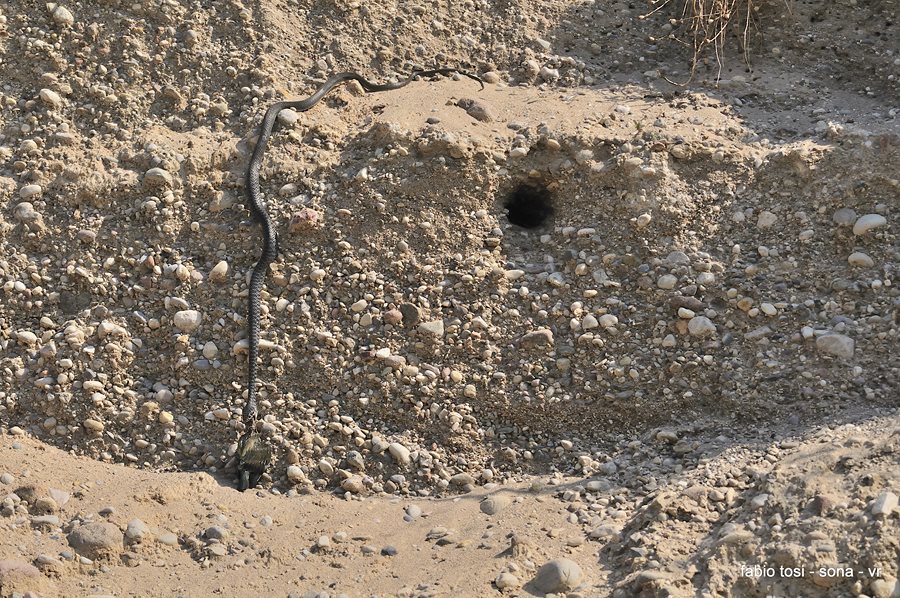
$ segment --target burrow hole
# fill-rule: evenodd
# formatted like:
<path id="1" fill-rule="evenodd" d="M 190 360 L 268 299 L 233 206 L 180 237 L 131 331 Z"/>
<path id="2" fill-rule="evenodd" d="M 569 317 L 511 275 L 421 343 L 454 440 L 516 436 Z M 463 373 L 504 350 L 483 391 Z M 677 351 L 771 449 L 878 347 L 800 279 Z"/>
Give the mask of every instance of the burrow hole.
<path id="1" fill-rule="evenodd" d="M 531 183 L 520 183 L 507 195 L 504 206 L 508 213 L 508 221 L 514 225 L 529 229 L 537 228 L 544 224 L 553 213 L 552 194 L 545 186 Z"/>

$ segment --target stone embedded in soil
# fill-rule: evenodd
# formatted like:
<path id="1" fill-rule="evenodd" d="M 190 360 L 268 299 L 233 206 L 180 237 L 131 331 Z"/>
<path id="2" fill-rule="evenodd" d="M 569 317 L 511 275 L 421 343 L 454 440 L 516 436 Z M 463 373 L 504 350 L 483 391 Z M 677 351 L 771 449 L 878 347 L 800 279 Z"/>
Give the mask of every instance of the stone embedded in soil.
<path id="1" fill-rule="evenodd" d="M 202 314 L 196 310 L 181 310 L 183 311 L 176 312 L 173 318 L 174 325 L 180 330 L 184 332 L 192 332 L 198 328 L 202 320 Z"/>
<path id="2" fill-rule="evenodd" d="M 710 319 L 704 316 L 700 316 L 692 318 L 688 322 L 688 331 L 691 336 L 700 337 L 712 336 L 716 334 L 716 326 Z"/>
<path id="3" fill-rule="evenodd" d="M 521 583 L 519 579 L 513 574 L 509 572 L 502 572 L 495 580 L 496 587 L 501 590 L 506 589 L 513 589 L 519 587 Z"/>
<path id="4" fill-rule="evenodd" d="M 148 170 L 144 176 L 144 185 L 150 188 L 165 186 L 170 186 L 173 181 L 172 175 L 167 171 L 161 168 L 156 167 Z"/>
<path id="5" fill-rule="evenodd" d="M 421 332 L 432 336 L 439 337 L 444 335 L 444 324 L 443 320 L 436 320 L 432 321 L 419 323 L 418 330 Z"/>
<path id="6" fill-rule="evenodd" d="M 490 516 L 496 515 L 498 513 L 508 505 L 510 501 L 509 501 L 508 497 L 500 495 L 491 495 L 480 502 L 480 510 L 484 513 Z"/>
<path id="7" fill-rule="evenodd" d="M 552 331 L 548 329 L 539 329 L 528 333 L 527 333 L 520 338 L 520 344 L 524 347 L 529 347 L 552 346 L 554 343 L 554 337 Z"/>
<path id="8" fill-rule="evenodd" d="M 845 359 L 849 359 L 853 357 L 855 352 L 855 341 L 851 338 L 845 335 L 832 333 L 819 336 L 816 340 L 816 348 L 821 353 Z"/>
<path id="9" fill-rule="evenodd" d="M 85 524 L 71 532 L 67 537 L 69 545 L 80 555 L 93 560 L 115 556 L 123 550 L 123 534 L 115 524 L 94 522 Z"/>
<path id="10" fill-rule="evenodd" d="M 555 593 L 569 591 L 577 587 L 581 581 L 583 574 L 579 565 L 570 559 L 563 558 L 550 561 L 542 566 L 538 571 L 533 581 L 534 586 L 539 590 L 546 593 Z"/>

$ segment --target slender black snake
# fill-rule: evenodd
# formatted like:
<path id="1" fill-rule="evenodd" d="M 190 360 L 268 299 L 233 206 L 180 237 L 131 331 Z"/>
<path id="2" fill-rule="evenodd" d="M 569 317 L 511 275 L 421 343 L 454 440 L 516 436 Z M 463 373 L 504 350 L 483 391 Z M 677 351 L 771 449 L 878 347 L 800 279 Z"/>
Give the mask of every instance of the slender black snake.
<path id="1" fill-rule="evenodd" d="M 414 78 L 423 76 L 459 74 L 477 81 L 484 87 L 483 82 L 475 75 L 453 68 L 439 68 L 412 72 L 405 80 L 394 83 L 376 84 L 351 71 L 338 73 L 328 78 L 317 91 L 304 100 L 280 101 L 271 105 L 267 110 L 260 126 L 258 138 L 250 160 L 245 180 L 248 207 L 253 217 L 263 228 L 263 248 L 261 256 L 253 268 L 249 288 L 248 324 L 249 352 L 247 398 L 242 414 L 245 430 L 238 443 L 238 488 L 242 491 L 256 486 L 271 459 L 271 448 L 255 430 L 258 417 L 257 396 L 257 375 L 259 347 L 261 292 L 269 265 L 277 258 L 279 251 L 278 234 L 262 200 L 260 186 L 260 169 L 265 150 L 278 114 L 285 109 L 304 111 L 311 109 L 336 86 L 346 81 L 357 81 L 366 93 L 395 90 L 408 85 Z"/>

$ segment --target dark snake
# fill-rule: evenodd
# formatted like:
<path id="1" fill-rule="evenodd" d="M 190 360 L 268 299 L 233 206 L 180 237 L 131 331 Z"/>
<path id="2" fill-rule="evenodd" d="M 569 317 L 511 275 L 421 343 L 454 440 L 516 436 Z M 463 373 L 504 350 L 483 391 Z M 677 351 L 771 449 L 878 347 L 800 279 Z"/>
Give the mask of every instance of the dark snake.
<path id="1" fill-rule="evenodd" d="M 366 93 L 396 90 L 406 86 L 417 77 L 458 74 L 478 81 L 483 90 L 485 84 L 475 75 L 453 68 L 439 68 L 412 72 L 406 79 L 395 83 L 375 84 L 353 72 L 340 72 L 329 77 L 315 93 L 303 100 L 276 102 L 268 108 L 260 125 L 258 138 L 250 160 L 245 179 L 245 187 L 247 194 L 247 206 L 256 222 L 263 227 L 263 248 L 261 256 L 253 268 L 249 288 L 248 324 L 249 352 L 247 399 L 242 412 L 245 431 L 238 441 L 238 489 L 242 491 L 257 485 L 271 460 L 271 448 L 256 430 L 256 422 L 258 418 L 257 395 L 257 375 L 259 348 L 261 293 L 269 265 L 277 258 L 279 251 L 278 234 L 262 200 L 260 186 L 260 169 L 265 150 L 278 114 L 285 109 L 292 109 L 303 112 L 312 108 L 339 84 L 350 81 L 357 81 Z"/>

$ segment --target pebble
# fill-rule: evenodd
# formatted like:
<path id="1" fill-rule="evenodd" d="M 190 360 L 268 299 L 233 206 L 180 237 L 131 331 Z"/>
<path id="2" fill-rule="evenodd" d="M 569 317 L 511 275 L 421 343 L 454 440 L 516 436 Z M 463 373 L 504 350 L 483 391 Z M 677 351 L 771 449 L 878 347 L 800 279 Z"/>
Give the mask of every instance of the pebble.
<path id="1" fill-rule="evenodd" d="M 202 315 L 198 310 L 183 310 L 175 313 L 173 320 L 175 327 L 184 332 L 190 333 L 196 330 L 201 325 Z"/>
<path id="2" fill-rule="evenodd" d="M 211 282 L 218 283 L 222 283 L 226 281 L 229 269 L 229 265 L 227 261 L 221 260 L 211 270 L 208 277 Z"/>
<path id="3" fill-rule="evenodd" d="M 410 451 L 403 445 L 395 442 L 389 445 L 388 450 L 392 457 L 400 464 L 404 466 L 408 465 L 410 462 Z"/>
<path id="4" fill-rule="evenodd" d="M 391 545 L 387 545 L 381 549 L 381 556 L 387 556 L 391 557 L 396 556 L 398 552 L 397 548 Z"/>
<path id="5" fill-rule="evenodd" d="M 716 334 L 716 326 L 710 319 L 704 316 L 698 316 L 688 320 L 688 331 L 692 337 L 701 337 L 711 336 Z"/>
<path id="6" fill-rule="evenodd" d="M 175 533 L 169 532 L 164 532 L 157 537 L 157 541 L 161 544 L 168 546 L 173 547 L 178 545 L 178 538 Z"/>
<path id="7" fill-rule="evenodd" d="M 96 522 L 85 524 L 71 532 L 67 537 L 68 543 L 78 554 L 93 560 L 100 558 L 111 557 L 120 553 L 123 547 L 123 535 L 117 526 L 111 523 Z"/>
<path id="8" fill-rule="evenodd" d="M 599 323 L 596 317 L 591 314 L 587 314 L 583 319 L 581 323 L 582 329 L 587 330 L 599 327 Z"/>
<path id="9" fill-rule="evenodd" d="M 419 307 L 410 303 L 401 303 L 399 306 L 399 311 L 401 312 L 403 320 L 407 326 L 411 326 L 417 324 L 421 318 L 421 311 Z"/>
<path id="10" fill-rule="evenodd" d="M 444 335 L 444 324 L 443 320 L 436 320 L 432 321 L 419 323 L 418 330 L 421 332 L 436 337 L 440 337 Z"/>
<path id="11" fill-rule="evenodd" d="M 155 167 L 148 170 L 145 174 L 143 179 L 145 186 L 152 188 L 172 185 L 173 181 L 172 175 L 164 169 L 157 167 Z"/>
<path id="12" fill-rule="evenodd" d="M 508 497 L 501 495 L 491 495 L 480 502 L 480 511 L 490 516 L 496 515 L 498 513 L 508 505 L 510 501 Z"/>
<path id="13" fill-rule="evenodd" d="M 757 228 L 761 229 L 767 229 L 774 225 L 778 221 L 778 217 L 773 213 L 769 211 L 762 211 L 759 215 L 757 222 Z"/>
<path id="14" fill-rule="evenodd" d="M 521 158 L 526 156 L 529 152 L 529 148 L 525 147 L 517 147 L 509 150 L 509 158 Z"/>
<path id="15" fill-rule="evenodd" d="M 661 275 L 657 280 L 657 284 L 658 288 L 665 290 L 669 290 L 673 289 L 678 279 L 674 276 L 669 274 Z"/>
<path id="16" fill-rule="evenodd" d="M 43 190 L 41 186 L 36 184 L 29 184 L 23 186 L 19 191 L 19 195 L 22 200 L 28 201 L 39 198 L 42 194 Z M 35 211 L 32 205 L 28 203 L 21 203 L 17 205 L 16 210 L 17 218 L 21 220 L 25 218 L 19 215 L 19 212 L 25 213 Z"/>
<path id="17" fill-rule="evenodd" d="M 74 16 L 68 9 L 58 4 L 52 11 L 51 15 L 54 22 L 59 25 L 65 27 L 71 27 L 74 23 Z"/>
<path id="18" fill-rule="evenodd" d="M 857 218 L 856 212 L 850 208 L 840 208 L 833 213 L 832 220 L 834 223 L 840 226 L 850 226 L 854 224 Z"/>
<path id="19" fill-rule="evenodd" d="M 415 519 L 421 516 L 422 512 L 421 508 L 418 506 L 413 504 L 407 506 L 405 510 L 406 515 L 411 519 Z"/>
<path id="20" fill-rule="evenodd" d="M 387 311 L 383 312 L 382 317 L 383 320 L 386 324 L 395 325 L 399 324 L 402 321 L 403 317 L 402 313 L 396 309 L 392 309 Z"/>
<path id="21" fill-rule="evenodd" d="M 39 95 L 41 101 L 51 108 L 59 108 L 63 106 L 63 101 L 59 94 L 52 90 L 44 88 L 40 90 Z"/>
<path id="22" fill-rule="evenodd" d="M 855 348 L 855 341 L 851 338 L 845 335 L 832 333 L 819 336 L 816 340 L 816 347 L 819 352 L 844 359 L 849 359 L 854 356 Z"/>
<path id="23" fill-rule="evenodd" d="M 853 234 L 857 236 L 861 236 L 866 234 L 873 229 L 884 226 L 888 223 L 885 217 L 879 214 L 867 214 L 860 217 L 853 226 Z"/>
<path id="24" fill-rule="evenodd" d="M 501 590 L 508 589 L 518 588 L 521 584 L 520 580 L 513 574 L 509 572 L 503 572 L 498 575 L 494 582 L 497 588 Z"/>
<path id="25" fill-rule="evenodd" d="M 491 122 L 496 120 L 495 110 L 487 103 L 482 100 L 475 99 L 473 100 L 460 100 L 458 105 L 466 110 L 467 114 L 476 120 L 482 122 Z"/>
<path id="26" fill-rule="evenodd" d="M 287 469 L 286 473 L 288 480 L 295 484 L 303 482 L 306 480 L 306 476 L 303 471 L 301 467 L 297 465 L 290 465 Z"/>
<path id="27" fill-rule="evenodd" d="M 204 531 L 204 537 L 210 540 L 215 540 L 222 541 L 226 539 L 231 533 L 225 528 L 221 526 L 211 526 Z"/>
<path id="28" fill-rule="evenodd" d="M 545 593 L 551 593 L 566 592 L 575 589 L 581 581 L 583 574 L 579 565 L 570 559 L 562 558 L 547 562 L 541 566 L 533 580 L 534 587 Z"/>
<path id="29" fill-rule="evenodd" d="M 526 347 L 552 346 L 554 343 L 554 337 L 552 331 L 548 329 L 540 329 L 527 333 L 521 337 L 520 344 Z"/>
<path id="30" fill-rule="evenodd" d="M 88 430 L 94 432 L 102 432 L 104 429 L 104 424 L 99 421 L 94 419 L 88 418 L 83 421 L 83 426 Z"/>
<path id="31" fill-rule="evenodd" d="M 288 108 L 280 111 L 277 116 L 277 120 L 281 125 L 291 127 L 295 125 L 299 120 L 300 116 L 295 110 Z"/>
<path id="32" fill-rule="evenodd" d="M 887 491 L 878 496 L 874 501 L 871 510 L 874 517 L 890 517 L 891 513 L 898 507 L 898 496 L 892 492 Z"/>
<path id="33" fill-rule="evenodd" d="M 853 252 L 848 257 L 848 263 L 852 266 L 863 268 L 870 268 L 874 267 L 874 261 L 868 254 L 861 252 Z"/>
<path id="34" fill-rule="evenodd" d="M 125 537 L 132 542 L 139 542 L 150 535 L 150 528 L 141 520 L 136 518 L 128 522 L 125 533 Z"/>
<path id="35" fill-rule="evenodd" d="M 10 485 L 14 482 L 14 478 L 15 479 L 13 475 L 9 473 L 3 473 L 0 477 L 0 483 L 4 484 L 5 485 Z"/>

